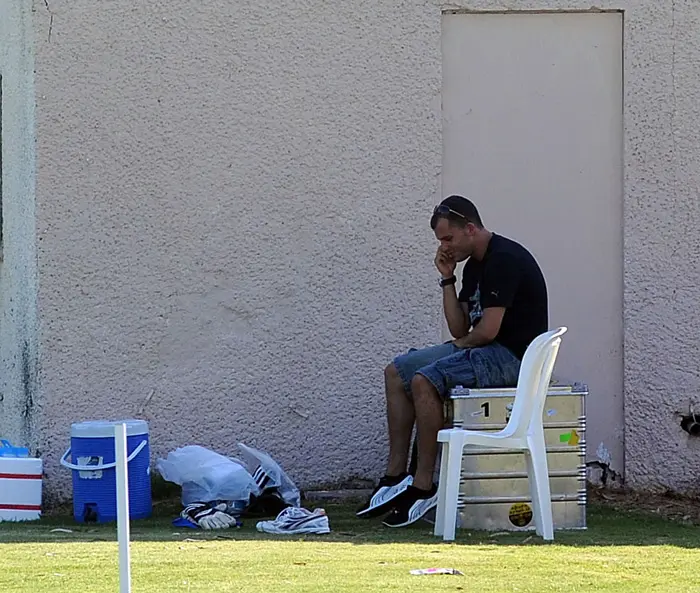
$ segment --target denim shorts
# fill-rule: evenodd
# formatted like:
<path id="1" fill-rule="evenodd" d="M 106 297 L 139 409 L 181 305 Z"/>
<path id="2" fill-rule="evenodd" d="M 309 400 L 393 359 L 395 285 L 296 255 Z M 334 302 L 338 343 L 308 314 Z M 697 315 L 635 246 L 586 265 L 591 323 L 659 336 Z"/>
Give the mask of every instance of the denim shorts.
<path id="1" fill-rule="evenodd" d="M 466 349 L 457 348 L 451 341 L 421 349 L 410 349 L 407 353 L 397 356 L 393 362 L 403 382 L 405 389 L 409 394 L 411 381 L 416 374 L 422 375 L 434 385 L 440 395 L 445 397 L 450 389 L 458 385 L 468 388 L 513 387 L 517 385 L 521 361 L 507 348 L 497 343 L 493 343 L 482 347 Z"/>

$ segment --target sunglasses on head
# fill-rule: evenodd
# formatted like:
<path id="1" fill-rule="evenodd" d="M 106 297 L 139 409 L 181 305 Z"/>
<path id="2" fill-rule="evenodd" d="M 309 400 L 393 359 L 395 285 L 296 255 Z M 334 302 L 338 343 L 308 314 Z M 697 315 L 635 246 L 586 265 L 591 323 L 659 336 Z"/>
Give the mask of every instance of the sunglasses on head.
<path id="1" fill-rule="evenodd" d="M 433 214 L 444 215 L 453 214 L 466 220 L 468 220 L 466 216 L 454 210 L 443 204 L 439 204 L 441 205 L 436 206 Z"/>

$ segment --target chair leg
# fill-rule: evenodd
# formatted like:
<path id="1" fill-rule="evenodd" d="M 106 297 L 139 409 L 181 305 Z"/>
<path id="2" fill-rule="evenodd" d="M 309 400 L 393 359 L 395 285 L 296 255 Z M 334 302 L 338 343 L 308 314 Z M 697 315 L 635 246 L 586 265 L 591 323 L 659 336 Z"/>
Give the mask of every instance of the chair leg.
<path id="1" fill-rule="evenodd" d="M 525 452 L 526 465 L 530 494 L 531 502 L 533 510 L 533 517 L 535 524 L 536 534 L 541 536 L 543 532 L 542 518 L 542 514 L 539 507 L 539 496 L 538 487 L 532 454 L 531 454 L 529 450 Z"/>
<path id="2" fill-rule="evenodd" d="M 457 517 L 457 507 L 459 491 L 459 484 L 461 473 L 461 465 L 463 449 L 463 441 L 458 437 L 452 439 L 446 452 L 446 471 L 444 491 L 443 536 L 443 541 L 453 541 L 455 536 Z M 442 476 L 440 481 L 443 481 Z"/>
<path id="3" fill-rule="evenodd" d="M 540 438 L 529 438 L 529 450 L 526 455 L 528 462 L 528 474 L 537 532 L 543 539 L 551 541 L 554 537 L 551 494 L 545 443 L 543 434 Z"/>
<path id="4" fill-rule="evenodd" d="M 443 536 L 444 532 L 445 518 L 445 510 L 448 470 L 448 459 L 449 443 L 442 443 L 440 470 L 438 482 L 438 502 L 436 510 L 436 518 L 434 532 L 434 536 Z"/>

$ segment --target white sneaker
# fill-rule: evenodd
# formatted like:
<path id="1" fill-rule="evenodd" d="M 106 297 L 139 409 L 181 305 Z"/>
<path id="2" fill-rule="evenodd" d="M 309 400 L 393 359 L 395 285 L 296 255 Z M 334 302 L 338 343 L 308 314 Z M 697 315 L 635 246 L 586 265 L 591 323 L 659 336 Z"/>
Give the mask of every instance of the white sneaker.
<path id="1" fill-rule="evenodd" d="M 261 521 L 257 523 L 256 527 L 258 531 L 272 534 L 301 534 L 306 533 L 323 534 L 330 533 L 329 521 L 324 509 L 316 509 L 312 512 L 304 508 L 292 507 L 288 507 L 277 516 L 275 520 L 269 521 Z"/>
<path id="2" fill-rule="evenodd" d="M 369 500 L 356 512 L 356 516 L 365 518 L 378 516 L 390 511 L 397 498 L 412 485 L 413 478 L 411 475 L 407 475 L 401 479 L 383 477 L 373 492 Z"/>

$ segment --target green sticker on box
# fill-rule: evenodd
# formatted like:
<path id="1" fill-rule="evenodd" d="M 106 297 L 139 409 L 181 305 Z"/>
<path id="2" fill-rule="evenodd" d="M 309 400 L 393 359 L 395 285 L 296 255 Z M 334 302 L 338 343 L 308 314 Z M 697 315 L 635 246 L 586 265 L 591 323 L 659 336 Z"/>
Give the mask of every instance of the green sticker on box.
<path id="1" fill-rule="evenodd" d="M 575 429 L 569 433 L 560 434 L 560 443 L 566 443 L 572 446 L 577 446 L 579 442 L 580 438 Z"/>

